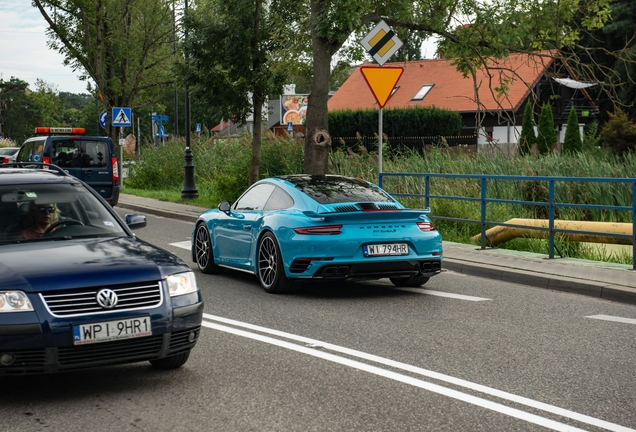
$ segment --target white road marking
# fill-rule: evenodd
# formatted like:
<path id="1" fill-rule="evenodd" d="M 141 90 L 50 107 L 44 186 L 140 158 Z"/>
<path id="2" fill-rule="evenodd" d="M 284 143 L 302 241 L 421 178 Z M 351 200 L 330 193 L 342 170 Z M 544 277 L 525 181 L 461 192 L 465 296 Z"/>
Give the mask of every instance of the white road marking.
<path id="1" fill-rule="evenodd" d="M 169 243 L 169 245 L 184 249 L 189 250 L 191 250 L 191 241 L 189 240 L 187 241 L 177 242 L 173 243 Z"/>
<path id="2" fill-rule="evenodd" d="M 370 354 L 309 338 L 259 326 L 204 313 L 203 318 L 224 323 L 300 342 L 306 345 L 305 347 L 293 344 L 289 348 L 286 342 L 260 335 L 204 321 L 204 326 L 273 344 L 301 352 L 306 352 L 300 348 L 313 351 L 307 354 L 348 365 L 348 363 L 321 356 L 329 354 L 320 351 L 315 351 L 322 355 L 317 355 L 312 348 L 319 348 L 344 354 L 427 377 L 524 405 L 594 426 L 617 432 L 636 432 L 635 430 L 613 423 L 513 394 L 436 372 Z M 461 395 L 470 396 L 460 392 L 452 395 L 439 392 L 440 388 L 450 392 L 456 392 L 449 389 L 409 377 L 405 380 L 392 377 L 393 372 L 378 368 L 378 371 L 371 371 L 364 368 L 358 368 L 380 375 L 452 397 L 463 400 L 469 403 L 475 403 L 455 396 Z M 334 355 L 335 358 L 355 362 L 358 369 L 357 363 L 370 368 L 374 367 L 340 357 Z M 477 405 L 503 413 L 503 411 L 496 409 L 476 403 Z M 419 384 L 425 383 L 431 386 L 435 386 L 435 390 Z M 496 405 L 508 409 L 502 405 L 476 398 Z M 574 428 L 569 429 L 554 429 L 557 430 L 581 430 Z M 531 415 L 519 410 L 514 410 L 520 413 Z M 401 378 L 406 376 L 399 374 L 394 374 Z M 408 380 L 414 380 L 418 383 L 412 383 Z"/>
<path id="3" fill-rule="evenodd" d="M 625 318 L 606 315 L 594 315 L 592 316 L 587 316 L 586 318 L 596 319 L 601 320 L 616 322 L 631 324 L 636 324 L 636 319 Z"/>
<path id="4" fill-rule="evenodd" d="M 458 294 L 435 291 L 427 289 L 409 288 L 393 288 L 397 290 L 412 292 L 429 295 L 443 297 L 451 298 L 470 301 L 488 301 L 492 299 L 471 296 Z"/>

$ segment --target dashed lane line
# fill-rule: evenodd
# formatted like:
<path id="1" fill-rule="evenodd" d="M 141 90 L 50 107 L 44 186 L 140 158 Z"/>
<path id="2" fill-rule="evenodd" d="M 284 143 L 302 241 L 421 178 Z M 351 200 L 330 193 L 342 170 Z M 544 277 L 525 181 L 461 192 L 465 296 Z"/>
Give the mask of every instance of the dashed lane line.
<path id="1" fill-rule="evenodd" d="M 184 249 L 189 250 L 191 249 L 191 241 L 189 240 L 187 241 L 177 242 L 173 243 L 169 243 L 169 245 Z"/>
<path id="2" fill-rule="evenodd" d="M 398 290 L 411 292 L 435 296 L 451 298 L 476 302 L 481 301 L 487 301 L 491 300 L 491 299 L 465 295 L 443 292 L 436 291 L 427 289 L 409 288 L 393 288 Z"/>
<path id="3" fill-rule="evenodd" d="M 636 319 L 633 319 L 620 317 L 605 315 L 594 315 L 590 316 L 585 317 L 587 318 L 616 322 L 631 324 L 636 324 Z"/>

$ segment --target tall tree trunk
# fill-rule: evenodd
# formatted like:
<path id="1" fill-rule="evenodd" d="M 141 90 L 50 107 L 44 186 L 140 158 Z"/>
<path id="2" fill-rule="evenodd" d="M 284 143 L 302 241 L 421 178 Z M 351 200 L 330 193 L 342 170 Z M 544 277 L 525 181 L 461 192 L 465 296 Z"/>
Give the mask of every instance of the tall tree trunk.
<path id="1" fill-rule="evenodd" d="M 311 91 L 308 102 L 306 122 L 306 134 L 304 148 L 304 173 L 322 175 L 328 173 L 328 159 L 331 146 L 331 140 L 328 130 L 328 111 L 327 106 L 328 98 L 331 60 L 334 50 L 327 40 L 319 36 L 316 28 L 311 28 L 312 38 L 314 77 Z M 314 19 L 313 27 L 324 5 L 325 0 L 311 0 L 311 14 Z"/>

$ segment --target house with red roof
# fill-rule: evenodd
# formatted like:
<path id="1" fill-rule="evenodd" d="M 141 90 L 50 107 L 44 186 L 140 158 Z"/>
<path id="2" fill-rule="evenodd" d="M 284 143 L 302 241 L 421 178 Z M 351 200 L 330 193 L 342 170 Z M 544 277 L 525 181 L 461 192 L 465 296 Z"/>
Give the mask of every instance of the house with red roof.
<path id="1" fill-rule="evenodd" d="M 477 71 L 474 78 L 470 75 L 464 76 L 456 68 L 451 60 L 437 59 L 384 64 L 401 67 L 405 70 L 396 85 L 393 93 L 384 108 L 435 107 L 456 111 L 462 115 L 463 135 L 476 134 L 478 145 L 494 142 L 505 143 L 516 143 L 520 134 L 523 114 L 526 103 L 533 103 L 536 125 L 542 102 L 551 101 L 559 141 L 563 141 L 569 111 L 573 105 L 578 115 L 580 126 L 595 119 L 598 109 L 589 88 L 595 83 L 579 83 L 565 62 L 555 58 L 552 52 L 539 52 L 535 54 L 513 54 L 503 60 L 491 59 Z M 328 110 L 354 110 L 379 108 L 359 66 L 328 101 Z"/>

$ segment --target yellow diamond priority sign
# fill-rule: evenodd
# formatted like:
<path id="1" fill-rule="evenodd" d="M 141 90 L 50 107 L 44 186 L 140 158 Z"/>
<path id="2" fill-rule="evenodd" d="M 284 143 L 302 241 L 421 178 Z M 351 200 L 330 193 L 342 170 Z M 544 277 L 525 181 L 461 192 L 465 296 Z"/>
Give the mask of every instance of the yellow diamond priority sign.
<path id="1" fill-rule="evenodd" d="M 393 31 L 382 19 L 362 40 L 361 43 L 370 55 L 382 66 L 403 44 L 402 42 Z"/>
<path id="2" fill-rule="evenodd" d="M 385 67 L 365 66 L 361 66 L 360 70 L 371 90 L 380 108 L 383 108 L 386 104 L 392 93 L 403 72 L 403 68 L 389 66 Z"/>

